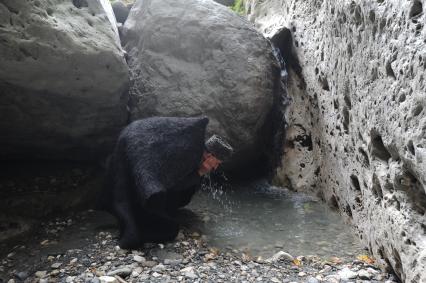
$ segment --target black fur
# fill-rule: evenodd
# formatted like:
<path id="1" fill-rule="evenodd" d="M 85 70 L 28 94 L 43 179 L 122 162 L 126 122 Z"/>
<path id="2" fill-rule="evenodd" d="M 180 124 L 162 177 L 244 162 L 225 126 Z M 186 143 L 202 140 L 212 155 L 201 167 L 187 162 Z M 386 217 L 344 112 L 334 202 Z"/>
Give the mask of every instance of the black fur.
<path id="1" fill-rule="evenodd" d="M 187 204 L 200 185 L 200 178 L 197 171 L 203 155 L 205 134 L 208 118 L 175 118 L 156 117 L 136 121 L 127 126 L 121 133 L 109 163 L 105 189 L 100 196 L 100 207 L 117 216 L 120 227 L 120 247 L 125 248 L 132 248 L 140 246 L 143 242 L 159 242 L 173 240 L 178 232 L 178 225 L 170 216 L 173 211 Z"/>

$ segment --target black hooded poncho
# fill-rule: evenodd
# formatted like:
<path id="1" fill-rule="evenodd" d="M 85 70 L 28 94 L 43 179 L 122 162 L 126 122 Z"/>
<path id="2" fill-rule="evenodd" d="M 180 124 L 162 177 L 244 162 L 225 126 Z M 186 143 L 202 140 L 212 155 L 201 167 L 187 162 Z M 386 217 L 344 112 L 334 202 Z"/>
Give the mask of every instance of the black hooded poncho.
<path id="1" fill-rule="evenodd" d="M 192 196 L 200 187 L 200 178 L 198 171 L 204 149 L 205 133 L 209 118 L 177 118 L 156 117 L 136 121 L 127 126 L 121 133 L 109 163 L 106 186 L 100 197 L 101 208 L 108 211 L 117 217 L 120 228 L 120 247 L 125 248 L 137 247 L 146 242 L 159 242 L 172 240 L 177 236 L 179 225 L 169 216 L 177 209 L 189 203 Z"/>

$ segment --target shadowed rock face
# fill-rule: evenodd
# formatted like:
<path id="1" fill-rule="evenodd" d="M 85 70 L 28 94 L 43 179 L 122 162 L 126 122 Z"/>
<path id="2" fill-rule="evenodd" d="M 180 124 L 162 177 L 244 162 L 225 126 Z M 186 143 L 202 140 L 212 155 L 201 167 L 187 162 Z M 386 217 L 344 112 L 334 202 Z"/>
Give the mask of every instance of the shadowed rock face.
<path id="1" fill-rule="evenodd" d="M 129 55 L 129 65 L 131 70 L 130 107 L 132 120 L 153 116 L 192 116 L 205 115 L 209 117 L 208 134 L 217 133 L 229 141 L 236 151 L 233 160 L 249 160 L 263 151 L 260 132 L 267 122 L 267 117 L 272 108 L 274 97 L 274 83 L 280 78 L 269 42 L 264 38 L 246 21 L 234 13 L 230 9 L 212 1 L 191 0 L 187 1 L 172 0 L 158 1 L 147 0 L 135 3 L 125 24 L 123 31 L 123 45 Z"/>
<path id="2" fill-rule="evenodd" d="M 90 158 L 111 147 L 119 131 L 125 124 L 127 119 L 126 106 L 126 91 L 128 87 L 128 71 L 118 37 L 114 18 L 110 4 L 107 0 L 39 1 L 34 2 L 5 0 L 0 3 L 0 128 L 2 138 L 0 140 L 0 156 L 5 157 L 23 156 L 27 157 L 86 159 Z"/>
<path id="3" fill-rule="evenodd" d="M 426 220 L 425 216 L 426 206 L 425 127 L 426 123 L 425 100 L 426 86 L 424 77 L 426 62 L 424 1 L 303 1 L 293 2 L 277 0 L 265 1 L 250 0 L 246 8 L 251 11 L 249 17 L 260 31 L 271 37 L 284 27 L 291 31 L 294 42 L 293 51 L 299 57 L 303 78 L 297 77 L 297 70 L 290 70 L 289 93 L 293 100 L 288 112 L 290 122 L 282 169 L 278 173 L 278 179 L 298 190 L 316 191 L 351 220 L 367 247 L 404 282 L 426 282 Z M 306 81 L 306 88 L 302 87 L 302 80 Z"/>

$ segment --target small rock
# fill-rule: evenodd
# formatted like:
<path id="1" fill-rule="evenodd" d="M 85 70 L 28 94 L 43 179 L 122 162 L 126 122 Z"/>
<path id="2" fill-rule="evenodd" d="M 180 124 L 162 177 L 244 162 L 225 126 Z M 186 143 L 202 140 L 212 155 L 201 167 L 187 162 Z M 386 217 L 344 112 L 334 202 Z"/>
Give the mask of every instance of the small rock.
<path id="1" fill-rule="evenodd" d="M 165 265 L 169 265 L 173 266 L 178 265 L 182 263 L 182 260 L 180 259 L 165 259 L 164 262 Z"/>
<path id="2" fill-rule="evenodd" d="M 56 276 L 60 273 L 59 270 L 56 269 L 52 271 L 52 273 L 51 271 L 49 275 L 52 276 Z"/>
<path id="3" fill-rule="evenodd" d="M 166 269 L 164 265 L 160 263 L 160 264 L 157 265 L 152 268 L 152 271 L 157 272 L 161 272 L 165 270 Z"/>
<path id="4" fill-rule="evenodd" d="M 195 270 L 194 267 L 190 266 L 185 268 L 184 268 L 179 271 L 186 277 L 190 279 L 195 279 L 199 277 L 195 274 Z"/>
<path id="5" fill-rule="evenodd" d="M 144 267 L 148 267 L 150 268 L 155 266 L 156 264 L 157 266 L 157 262 L 153 261 L 145 261 L 140 264 Z"/>
<path id="6" fill-rule="evenodd" d="M 126 267 L 122 268 L 120 268 L 109 272 L 108 271 L 107 276 L 111 276 L 118 275 L 125 277 L 131 274 L 132 270 L 130 268 Z"/>
<path id="7" fill-rule="evenodd" d="M 145 262 L 147 260 L 143 257 L 138 255 L 135 255 L 133 258 L 133 260 L 139 263 Z"/>
<path id="8" fill-rule="evenodd" d="M 328 283 L 340 283 L 341 281 L 341 280 L 340 276 L 336 275 L 329 275 L 325 277 L 325 281 Z"/>
<path id="9" fill-rule="evenodd" d="M 319 280 L 316 278 L 312 277 L 308 277 L 306 281 L 304 282 L 309 283 L 319 283 Z"/>
<path id="10" fill-rule="evenodd" d="M 42 278 L 46 276 L 47 272 L 48 271 L 37 271 L 35 274 L 36 277 L 38 278 Z"/>
<path id="11" fill-rule="evenodd" d="M 355 279 L 357 277 L 357 273 L 353 271 L 346 267 L 344 268 L 338 272 L 339 277 L 343 280 Z"/>
<path id="12" fill-rule="evenodd" d="M 143 271 L 142 267 L 138 267 L 132 271 L 131 275 L 132 277 L 136 277 L 140 275 Z"/>
<path id="13" fill-rule="evenodd" d="M 8 283 L 15 283 L 15 280 L 13 279 L 11 279 L 6 282 Z"/>
<path id="14" fill-rule="evenodd" d="M 51 268 L 54 269 L 58 269 L 62 264 L 63 263 L 55 263 L 51 265 Z"/>
<path id="15" fill-rule="evenodd" d="M 71 265 L 75 264 L 76 262 L 77 264 L 78 259 L 77 258 L 73 258 L 70 262 Z"/>
<path id="16" fill-rule="evenodd" d="M 374 276 L 371 274 L 366 270 L 362 269 L 363 270 L 358 271 L 358 277 L 361 279 L 365 280 L 369 280 Z"/>
<path id="17" fill-rule="evenodd" d="M 271 280 L 272 282 L 277 283 L 281 283 L 281 282 L 278 278 L 274 277 L 272 277 Z"/>
<path id="18" fill-rule="evenodd" d="M 23 281 L 30 276 L 29 275 L 27 272 L 17 272 L 16 274 L 15 272 L 15 276 L 21 281 Z"/>
<path id="19" fill-rule="evenodd" d="M 264 261 L 270 263 L 276 262 L 282 259 L 283 259 L 291 261 L 295 260 L 294 259 L 294 257 L 290 255 L 290 254 L 283 251 L 279 251 L 279 252 L 275 254 L 270 258 Z"/>
<path id="20" fill-rule="evenodd" d="M 307 275 L 305 272 L 300 272 L 299 271 L 298 276 L 303 277 Z"/>
<path id="21" fill-rule="evenodd" d="M 152 276 L 156 278 L 161 276 L 162 275 L 157 272 L 153 272 L 155 273 L 152 273 Z"/>
<path id="22" fill-rule="evenodd" d="M 66 283 L 70 283 L 74 282 L 75 278 L 75 276 L 67 276 L 66 281 Z"/>
<path id="23" fill-rule="evenodd" d="M 115 277 L 107 276 L 103 276 L 99 277 L 100 282 L 103 283 L 119 283 L 119 282 Z"/>

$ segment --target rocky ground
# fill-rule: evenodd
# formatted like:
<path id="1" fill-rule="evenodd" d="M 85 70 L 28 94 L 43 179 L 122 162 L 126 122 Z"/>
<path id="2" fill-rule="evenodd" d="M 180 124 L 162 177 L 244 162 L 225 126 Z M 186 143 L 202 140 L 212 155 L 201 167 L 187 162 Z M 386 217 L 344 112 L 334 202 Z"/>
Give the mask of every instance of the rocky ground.
<path id="1" fill-rule="evenodd" d="M 255 258 L 250 255 L 234 249 L 220 251 L 206 244 L 206 236 L 184 227 L 174 242 L 165 244 L 148 244 L 139 250 L 122 250 L 117 245 L 117 232 L 114 220 L 109 215 L 90 210 L 69 215 L 42 223 L 38 232 L 15 246 L 1 245 L 0 250 L 2 257 L 0 264 L 0 282 L 124 282 L 310 282 L 396 282 L 393 276 L 382 272 L 370 257 L 340 259 L 335 257 L 324 258 L 308 255 L 292 256 L 280 250 L 269 259 Z"/>

